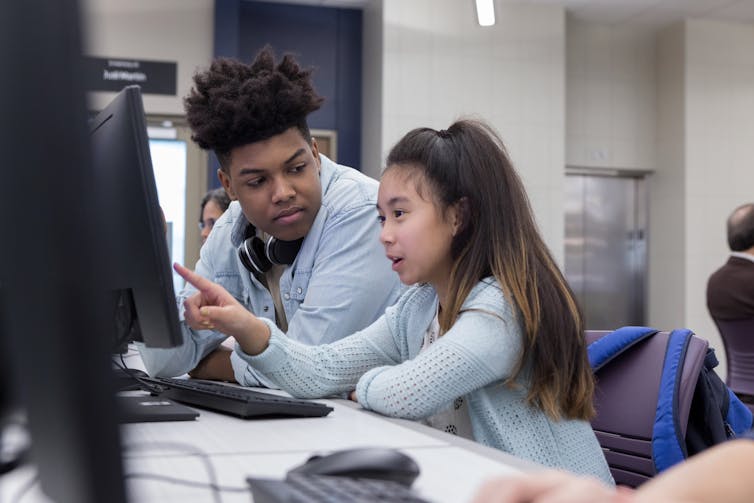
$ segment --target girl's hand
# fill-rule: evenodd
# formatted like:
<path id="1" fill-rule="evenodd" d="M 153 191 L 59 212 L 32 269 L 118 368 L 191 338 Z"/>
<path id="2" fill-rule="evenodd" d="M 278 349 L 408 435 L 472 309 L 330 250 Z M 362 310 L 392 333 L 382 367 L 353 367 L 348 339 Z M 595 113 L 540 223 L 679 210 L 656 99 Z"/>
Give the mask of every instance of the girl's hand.
<path id="1" fill-rule="evenodd" d="M 242 305 L 229 293 L 221 286 L 176 263 L 173 268 L 189 283 L 197 288 L 198 292 L 184 301 L 185 312 L 184 316 L 189 327 L 198 330 L 216 330 L 236 339 L 244 352 L 251 355 L 260 354 L 267 346 L 270 335 L 269 328 Z"/>

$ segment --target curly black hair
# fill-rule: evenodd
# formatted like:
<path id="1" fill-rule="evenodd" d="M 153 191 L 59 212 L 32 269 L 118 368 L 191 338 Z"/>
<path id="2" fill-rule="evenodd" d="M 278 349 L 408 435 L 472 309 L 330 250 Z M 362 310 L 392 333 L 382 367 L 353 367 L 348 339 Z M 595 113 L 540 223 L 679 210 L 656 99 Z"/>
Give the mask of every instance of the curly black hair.
<path id="1" fill-rule="evenodd" d="M 306 119 L 307 115 L 321 107 L 324 99 L 315 92 L 311 80 L 312 69 L 302 69 L 292 55 L 286 54 L 276 67 L 273 50 L 267 45 L 258 54 L 250 65 L 232 58 L 218 58 L 214 60 L 208 70 L 194 74 L 195 85 L 184 99 L 184 105 L 192 132 L 192 138 L 201 148 L 214 150 L 223 168 L 227 169 L 230 151 L 236 147 L 267 139 L 283 132 L 292 127 L 297 127 L 308 142 L 311 138 Z"/>

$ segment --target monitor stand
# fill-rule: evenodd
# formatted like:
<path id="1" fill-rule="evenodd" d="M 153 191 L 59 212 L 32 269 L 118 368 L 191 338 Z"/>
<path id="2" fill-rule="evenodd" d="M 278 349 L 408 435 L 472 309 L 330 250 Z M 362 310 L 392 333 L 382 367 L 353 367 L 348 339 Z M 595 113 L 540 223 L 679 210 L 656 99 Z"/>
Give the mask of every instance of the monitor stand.
<path id="1" fill-rule="evenodd" d="M 121 424 L 128 423 L 174 421 L 185 421 L 194 420 L 199 416 L 199 412 L 187 406 L 180 404 L 168 399 L 157 396 L 140 394 L 140 395 L 125 396 L 121 395 L 116 396 L 116 406 L 119 410 L 118 419 Z"/>
<path id="2" fill-rule="evenodd" d="M 151 394 L 144 391 L 144 386 L 136 378 L 119 368 L 113 368 L 113 375 L 115 388 L 119 393 L 116 397 L 116 407 L 119 412 L 117 417 L 120 423 L 180 421 L 194 420 L 199 416 L 199 412 L 192 408 L 175 402 L 169 399 Z M 129 368 L 128 372 L 137 376 L 135 377 L 148 376 L 142 371 Z"/>

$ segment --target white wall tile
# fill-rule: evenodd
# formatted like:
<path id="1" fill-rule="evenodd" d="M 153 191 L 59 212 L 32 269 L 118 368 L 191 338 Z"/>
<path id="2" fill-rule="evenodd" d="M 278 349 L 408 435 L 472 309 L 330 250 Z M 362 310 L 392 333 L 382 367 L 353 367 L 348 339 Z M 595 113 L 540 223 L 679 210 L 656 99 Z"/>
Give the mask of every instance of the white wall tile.
<path id="1" fill-rule="evenodd" d="M 568 49 L 567 54 L 567 89 L 566 118 L 567 123 L 566 162 L 571 165 L 628 169 L 654 169 L 656 79 L 655 74 L 655 45 L 653 37 L 648 36 L 644 28 L 630 28 L 592 23 L 569 19 L 567 26 Z M 640 153 L 630 151 L 639 145 L 643 145 Z"/>
<path id="2" fill-rule="evenodd" d="M 553 191 L 562 191 L 562 175 L 565 146 L 565 25 L 563 8 L 556 7 L 522 6 L 503 6 L 498 15 L 498 25 L 488 28 L 479 28 L 474 18 L 473 4 L 451 0 L 432 1 L 423 20 L 407 19 L 416 14 L 413 2 L 387 0 L 383 3 L 385 30 L 397 38 L 395 50 L 386 50 L 382 61 L 386 81 L 383 108 L 383 151 L 387 149 L 410 128 L 420 126 L 447 127 L 451 121 L 468 116 L 484 119 L 500 132 L 516 166 L 530 182 L 534 197 L 543 202 L 535 210 L 543 229 L 547 229 L 546 242 L 557 247 L 552 253 L 562 257 L 563 224 L 562 197 L 554 197 Z"/>

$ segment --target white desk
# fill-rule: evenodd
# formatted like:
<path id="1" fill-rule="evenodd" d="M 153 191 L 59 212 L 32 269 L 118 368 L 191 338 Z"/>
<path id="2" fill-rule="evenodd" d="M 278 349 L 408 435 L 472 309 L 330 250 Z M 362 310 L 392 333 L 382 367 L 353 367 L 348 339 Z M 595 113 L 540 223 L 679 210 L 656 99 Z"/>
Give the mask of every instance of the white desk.
<path id="1" fill-rule="evenodd" d="M 210 489 L 185 486 L 135 475 L 166 476 L 202 483 L 211 480 L 204 462 L 209 461 L 217 476 L 216 481 L 223 487 L 246 488 L 246 476 L 282 478 L 289 469 L 303 462 L 312 454 L 354 447 L 377 446 L 397 448 L 414 458 L 420 466 L 421 474 L 413 487 L 423 497 L 436 503 L 455 503 L 468 501 L 482 482 L 490 477 L 508 472 L 530 469 L 532 465 L 501 452 L 410 421 L 386 418 L 362 409 L 357 404 L 344 400 L 321 400 L 335 409 L 325 418 L 244 420 L 203 410 L 197 421 L 131 424 L 122 426 L 125 467 L 126 474 L 134 474 L 128 480 L 129 501 L 141 503 L 188 502 L 202 502 L 213 501 Z M 0 501 L 8 501 L 33 475 L 33 468 L 25 468 L 0 479 Z M 251 498 L 249 492 L 221 492 L 223 503 L 248 503 Z M 48 502 L 36 486 L 22 498 L 21 503 Z M 201 451 L 205 456 L 191 455 Z"/>
<path id="2" fill-rule="evenodd" d="M 440 503 L 455 503 L 469 500 L 483 480 L 502 473 L 533 467 L 502 452 L 409 421 L 386 418 L 362 409 L 355 403 L 344 400 L 321 400 L 335 409 L 326 418 L 245 420 L 203 411 L 196 422 L 134 424 L 124 427 L 124 442 L 127 474 L 135 472 L 164 474 L 199 481 L 208 481 L 208 474 L 199 456 L 187 456 L 186 451 L 159 448 L 140 450 L 152 443 L 173 443 L 200 450 L 209 455 L 221 486 L 244 487 L 247 476 L 282 478 L 290 468 L 304 462 L 312 454 L 355 447 L 376 446 L 397 448 L 413 457 L 421 467 L 421 474 L 413 486 L 424 498 Z M 182 487 L 160 481 L 132 479 L 129 485 L 133 501 L 144 502 L 184 501 L 208 502 L 210 490 Z M 249 502 L 249 494 L 223 493 L 223 502 Z M 139 449 L 129 451 L 128 446 L 139 444 Z"/>

